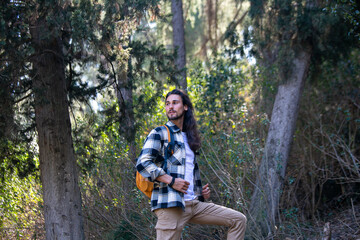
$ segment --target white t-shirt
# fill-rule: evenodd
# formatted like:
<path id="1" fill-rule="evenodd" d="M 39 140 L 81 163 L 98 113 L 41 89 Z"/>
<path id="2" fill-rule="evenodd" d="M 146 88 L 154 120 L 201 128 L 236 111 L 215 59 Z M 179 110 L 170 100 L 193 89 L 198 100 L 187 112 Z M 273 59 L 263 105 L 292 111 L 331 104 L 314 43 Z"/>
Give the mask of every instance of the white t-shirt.
<path id="1" fill-rule="evenodd" d="M 185 169 L 185 180 L 189 182 L 190 184 L 186 194 L 184 196 L 184 200 L 186 201 L 190 201 L 196 198 L 195 194 L 194 193 L 194 157 L 195 157 L 194 153 L 191 149 L 188 143 L 187 137 L 185 132 L 182 132 L 183 139 L 184 141 L 186 154 Z"/>

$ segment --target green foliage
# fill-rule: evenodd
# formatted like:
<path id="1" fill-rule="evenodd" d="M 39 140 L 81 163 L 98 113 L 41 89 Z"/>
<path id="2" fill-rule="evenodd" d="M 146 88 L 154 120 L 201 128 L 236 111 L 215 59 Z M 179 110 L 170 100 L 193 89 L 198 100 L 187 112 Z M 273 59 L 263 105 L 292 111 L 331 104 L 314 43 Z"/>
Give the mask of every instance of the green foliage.
<path id="1" fill-rule="evenodd" d="M 244 112 L 243 87 L 250 81 L 247 79 L 246 72 L 248 67 L 245 63 L 240 61 L 235 63 L 222 57 L 219 57 L 211 61 L 208 66 L 209 70 L 207 71 L 204 69 L 201 62 L 195 62 L 193 66 L 189 70 L 189 91 L 196 108 L 200 126 L 210 128 L 212 132 L 219 131 L 223 131 L 230 128 L 235 125 L 228 120 L 236 121 L 240 117 L 244 116 Z"/>
<path id="2" fill-rule="evenodd" d="M 21 143 L 17 143 L 9 141 L 3 140 L 0 144 L 0 157 L 1 155 L 0 168 L 1 175 L 0 184 L 0 188 L 3 187 L 5 179 L 6 173 L 12 174 L 16 171 L 20 178 L 23 178 L 37 170 L 35 163 L 35 154 L 33 151 L 29 151 L 29 147 L 25 144 Z"/>
<path id="3" fill-rule="evenodd" d="M 118 127 L 118 123 L 103 125 L 104 121 L 100 114 L 97 116 L 84 115 L 83 118 L 79 116 L 77 120 L 79 131 L 76 138 L 75 150 L 82 170 L 80 185 L 82 190 L 86 230 L 89 239 L 136 239 L 134 238 L 148 239 L 146 234 L 150 234 L 154 230 L 149 225 L 149 221 L 153 223 L 154 219 L 151 213 L 147 203 L 141 193 L 136 189 L 134 175 L 135 172 L 133 160 L 129 156 L 129 147 L 127 142 L 123 137 L 119 135 Z M 141 228 L 141 233 L 137 230 Z M 88 119 L 92 119 L 90 123 Z"/>
<path id="4" fill-rule="evenodd" d="M 328 10 L 332 8 L 334 3 L 330 1 L 323 2 L 324 5 L 314 1 L 307 2 L 290 0 L 280 1 L 257 1 L 251 1 L 250 17 L 253 19 L 249 23 L 248 30 L 244 33 L 245 43 L 252 43 L 252 51 L 259 60 L 261 60 L 264 66 L 270 66 L 275 64 L 278 75 L 277 79 L 281 83 L 287 80 L 292 68 L 292 62 L 298 51 L 308 47 L 312 52 L 312 61 L 317 64 L 325 59 L 332 59 L 335 63 L 340 55 L 346 56 L 350 51 L 352 46 L 356 43 L 354 37 L 349 34 L 351 27 L 346 22 L 342 12 L 335 13 Z"/>
<path id="5" fill-rule="evenodd" d="M 335 14 L 338 12 L 343 15 L 347 23 L 349 23 L 351 27 L 349 33 L 355 37 L 359 40 L 360 40 L 360 26 L 359 28 L 360 22 L 360 4 L 358 1 L 348 0 L 338 0 L 337 3 L 332 6 L 329 10 Z"/>
<path id="6" fill-rule="evenodd" d="M 132 49 L 133 76 L 134 84 L 133 96 L 134 106 L 138 106 L 134 110 L 134 115 L 137 120 L 135 124 L 137 129 L 140 131 L 139 135 L 142 136 L 144 131 L 149 131 L 149 128 L 153 128 L 155 123 L 156 124 L 167 121 L 163 113 L 163 96 L 167 84 L 172 84 L 172 79 L 176 72 L 175 67 L 173 64 L 174 57 L 172 51 L 167 50 L 164 46 L 151 46 L 149 43 L 134 41 L 130 45 Z"/>
<path id="7" fill-rule="evenodd" d="M 0 207 L 1 211 L 0 218 L 0 238 L 7 239 L 35 239 L 43 237 L 43 233 L 42 202 L 42 197 L 38 179 L 33 176 L 28 176 L 25 178 L 20 178 L 15 174 L 6 174 L 4 177 L 4 183 L 0 190 Z"/>
<path id="8" fill-rule="evenodd" d="M 1 187 L 7 175 L 16 172 L 20 177 L 24 177 L 36 171 L 34 160 L 35 150 L 31 144 L 33 137 L 34 124 L 33 123 L 33 109 L 31 103 L 32 98 L 30 94 L 31 84 L 29 77 L 30 72 L 29 68 L 28 57 L 34 52 L 29 43 L 30 37 L 28 30 L 29 24 L 27 20 L 30 14 L 30 7 L 20 2 L 17 4 L 12 1 L 2 1 L 0 9 L 0 59 L 2 60 L 0 64 L 0 157 L 0 169 Z"/>
<path id="9" fill-rule="evenodd" d="M 136 238 L 136 234 L 133 233 L 139 232 L 139 229 L 135 228 L 132 223 L 135 222 L 140 222 L 141 220 L 141 216 L 138 214 L 136 213 L 127 217 L 129 218 L 126 220 L 122 220 L 118 225 L 116 230 L 109 235 L 108 239 L 111 240 L 131 240 Z M 145 236 L 144 240 L 150 238 L 146 238 Z"/>

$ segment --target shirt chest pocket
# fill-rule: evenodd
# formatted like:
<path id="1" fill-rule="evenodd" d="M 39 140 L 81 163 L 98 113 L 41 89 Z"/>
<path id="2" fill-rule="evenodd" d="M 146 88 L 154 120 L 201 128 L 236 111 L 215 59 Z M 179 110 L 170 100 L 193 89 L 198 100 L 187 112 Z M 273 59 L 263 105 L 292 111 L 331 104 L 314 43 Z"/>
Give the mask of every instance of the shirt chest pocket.
<path id="1" fill-rule="evenodd" d="M 182 145 L 181 143 L 175 143 L 174 150 L 174 151 L 173 155 L 169 158 L 169 162 L 173 165 L 183 165 L 184 163 L 185 153 L 185 149 Z"/>

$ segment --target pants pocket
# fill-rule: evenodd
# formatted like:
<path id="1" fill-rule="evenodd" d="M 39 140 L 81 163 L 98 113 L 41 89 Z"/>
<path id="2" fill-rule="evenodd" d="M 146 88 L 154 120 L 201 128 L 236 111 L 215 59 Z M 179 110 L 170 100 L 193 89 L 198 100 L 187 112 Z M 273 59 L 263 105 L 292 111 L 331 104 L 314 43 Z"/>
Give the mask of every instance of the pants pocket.
<path id="1" fill-rule="evenodd" d="M 158 219 L 156 224 L 155 229 L 160 230 L 173 230 L 177 228 L 179 215 L 178 213 L 178 209 L 175 209 L 170 208 L 166 209 L 161 209 L 155 210 L 155 213 Z"/>

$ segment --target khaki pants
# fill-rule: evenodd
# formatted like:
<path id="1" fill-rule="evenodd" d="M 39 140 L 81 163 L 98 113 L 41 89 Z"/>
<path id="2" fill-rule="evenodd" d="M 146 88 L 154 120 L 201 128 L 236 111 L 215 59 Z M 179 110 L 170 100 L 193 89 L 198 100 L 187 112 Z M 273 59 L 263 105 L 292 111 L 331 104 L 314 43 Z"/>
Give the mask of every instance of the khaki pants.
<path id="1" fill-rule="evenodd" d="M 156 226 L 157 240 L 177 240 L 181 238 L 181 233 L 184 227 L 188 223 L 215 225 L 220 225 L 229 227 L 227 238 L 229 240 L 239 240 L 244 239 L 244 236 L 246 228 L 246 219 L 245 215 L 235 210 L 211 203 L 201 202 L 197 200 L 187 201 L 186 204 L 185 212 L 180 208 L 168 208 L 155 210 L 155 214 L 157 215 L 158 219 Z"/>

